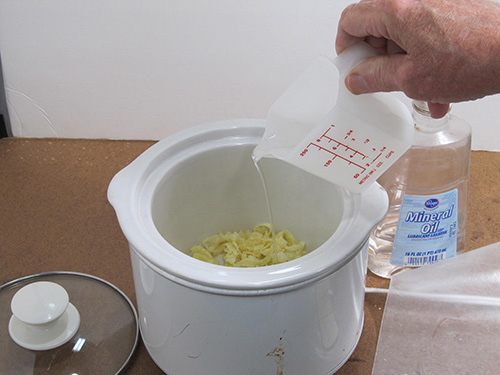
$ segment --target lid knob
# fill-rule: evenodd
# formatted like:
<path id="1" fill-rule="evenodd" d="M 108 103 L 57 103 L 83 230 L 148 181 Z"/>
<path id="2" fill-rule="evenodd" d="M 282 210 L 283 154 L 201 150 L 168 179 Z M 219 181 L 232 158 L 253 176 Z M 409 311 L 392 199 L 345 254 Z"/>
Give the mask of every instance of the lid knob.
<path id="1" fill-rule="evenodd" d="M 69 341 L 78 330 L 80 322 L 80 316 L 75 306 L 70 303 L 68 294 L 64 288 L 58 284 L 51 282 L 42 281 L 29 284 L 19 290 L 11 300 L 11 309 L 13 314 L 9 322 L 9 333 L 11 337 L 18 345 L 31 350 L 49 350 L 60 346 Z"/>

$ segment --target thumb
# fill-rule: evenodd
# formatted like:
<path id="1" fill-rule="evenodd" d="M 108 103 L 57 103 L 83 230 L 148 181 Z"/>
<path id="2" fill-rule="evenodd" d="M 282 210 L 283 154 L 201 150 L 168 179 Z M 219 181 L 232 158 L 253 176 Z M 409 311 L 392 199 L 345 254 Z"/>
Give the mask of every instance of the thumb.
<path id="1" fill-rule="evenodd" d="M 378 92 L 402 91 L 401 84 L 398 80 L 399 73 L 407 63 L 406 55 L 397 54 L 388 56 L 379 56 L 367 59 L 350 71 L 345 80 L 346 87 L 354 94 L 358 94 Z"/>

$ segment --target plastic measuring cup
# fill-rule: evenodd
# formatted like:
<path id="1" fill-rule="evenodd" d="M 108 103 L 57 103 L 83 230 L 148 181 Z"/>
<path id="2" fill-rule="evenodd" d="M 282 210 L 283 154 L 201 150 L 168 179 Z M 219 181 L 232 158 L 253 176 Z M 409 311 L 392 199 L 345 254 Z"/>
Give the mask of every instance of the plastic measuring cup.
<path id="1" fill-rule="evenodd" d="M 253 152 L 253 157 L 256 161 L 264 157 L 278 158 L 320 177 L 357 193 L 361 193 L 395 162 L 411 145 L 413 137 L 413 121 L 409 110 L 404 104 L 388 93 L 365 94 L 356 96 L 349 92 L 345 86 L 344 79 L 351 69 L 367 58 L 377 55 L 375 51 L 365 43 L 360 43 L 347 49 L 333 60 L 323 56 L 318 58 L 283 94 L 272 106 L 268 114 L 264 136 Z"/>

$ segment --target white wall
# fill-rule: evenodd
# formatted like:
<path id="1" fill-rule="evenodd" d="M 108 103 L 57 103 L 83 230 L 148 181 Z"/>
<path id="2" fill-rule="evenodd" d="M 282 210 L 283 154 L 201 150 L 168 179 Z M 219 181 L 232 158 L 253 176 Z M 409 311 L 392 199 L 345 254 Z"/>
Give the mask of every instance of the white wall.
<path id="1" fill-rule="evenodd" d="M 90 0 L 0 0 L 0 47 L 11 127 L 15 136 L 133 139 L 160 139 L 183 128 L 206 122 L 235 118 L 264 118 L 269 107 L 303 69 L 317 56 L 323 54 L 334 56 L 334 44 L 337 23 L 342 10 L 350 0 Z M 486 134 L 483 141 L 474 134 L 474 148 L 499 149 L 498 125 L 495 118 L 500 118 L 500 98 L 457 105 L 454 111 L 473 123 L 476 133 Z"/>

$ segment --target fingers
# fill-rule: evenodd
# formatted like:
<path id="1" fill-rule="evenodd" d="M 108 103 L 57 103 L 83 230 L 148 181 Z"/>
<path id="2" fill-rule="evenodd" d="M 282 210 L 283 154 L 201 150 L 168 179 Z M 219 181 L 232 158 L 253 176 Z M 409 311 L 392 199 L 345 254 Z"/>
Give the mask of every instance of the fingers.
<path id="1" fill-rule="evenodd" d="M 343 12 L 338 27 L 335 45 L 337 53 L 341 53 L 343 50 L 364 40 L 368 36 L 372 39 L 366 41 L 377 49 L 385 45 L 384 38 L 388 38 L 386 28 L 381 21 L 383 14 L 380 6 L 378 6 L 371 1 L 360 1 L 362 2 L 352 4 L 346 7 Z"/>
<path id="2" fill-rule="evenodd" d="M 360 6 L 357 4 L 351 4 L 346 7 L 342 13 L 340 21 L 338 27 L 335 45 L 336 51 L 339 55 L 343 50 L 364 40 L 365 37 L 370 34 L 363 32 L 358 32 L 358 24 L 353 21 L 355 14 L 353 18 L 353 13 L 357 13 L 356 8 Z"/>
<path id="3" fill-rule="evenodd" d="M 402 91 L 410 97 L 413 97 L 411 88 L 407 87 L 404 78 L 404 69 L 412 69 L 411 64 L 406 55 L 390 55 L 374 57 L 364 61 L 352 70 L 348 75 L 345 82 L 347 88 L 354 94 L 360 94 L 378 92 Z M 432 118 L 443 118 L 449 111 L 449 104 L 428 102 L 428 107 Z"/>
<path id="4" fill-rule="evenodd" d="M 399 78 L 404 71 L 410 63 L 405 55 L 399 54 L 394 55 L 387 55 L 375 57 L 366 60 L 353 69 L 346 78 L 346 86 L 353 94 L 359 94 L 376 92 L 403 91 L 403 85 Z"/>
<path id="5" fill-rule="evenodd" d="M 445 104 L 428 102 L 428 106 L 431 117 L 436 119 L 444 117 L 449 111 L 449 104 Z"/>

